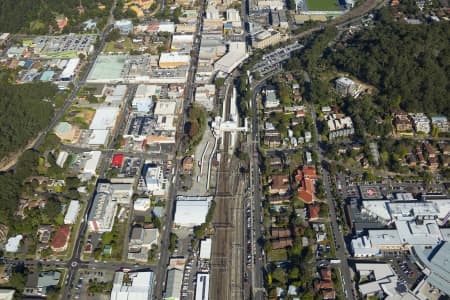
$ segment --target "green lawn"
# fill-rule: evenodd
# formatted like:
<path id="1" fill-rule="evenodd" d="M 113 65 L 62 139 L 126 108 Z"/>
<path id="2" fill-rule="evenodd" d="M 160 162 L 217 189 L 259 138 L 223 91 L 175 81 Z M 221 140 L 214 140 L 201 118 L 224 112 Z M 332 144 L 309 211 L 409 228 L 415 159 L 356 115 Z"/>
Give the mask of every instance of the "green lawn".
<path id="1" fill-rule="evenodd" d="M 274 250 L 270 251 L 270 260 L 274 262 L 281 261 L 286 261 L 287 259 L 287 251 L 283 249 L 277 249 L 279 250 Z"/>
<path id="2" fill-rule="evenodd" d="M 334 11 L 341 10 L 340 6 L 338 5 L 336 0 L 306 0 L 308 10 L 313 11 Z"/>

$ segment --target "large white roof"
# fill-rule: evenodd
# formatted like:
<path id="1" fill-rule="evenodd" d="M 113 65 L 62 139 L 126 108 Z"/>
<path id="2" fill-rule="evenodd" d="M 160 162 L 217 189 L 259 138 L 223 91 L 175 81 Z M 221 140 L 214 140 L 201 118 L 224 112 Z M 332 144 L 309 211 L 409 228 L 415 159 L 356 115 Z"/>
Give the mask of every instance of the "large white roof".
<path id="1" fill-rule="evenodd" d="M 75 72 L 76 69 L 80 61 L 79 57 L 70 59 L 62 72 L 60 76 L 61 79 L 68 79 L 74 76 Z"/>
<path id="2" fill-rule="evenodd" d="M 211 197 L 178 197 L 176 201 L 176 205 L 174 223 L 180 226 L 191 227 L 199 225 L 205 222 L 205 219 L 209 209 Z"/>
<path id="3" fill-rule="evenodd" d="M 80 205 L 79 201 L 75 200 L 71 200 L 71 201 L 67 210 L 66 214 L 64 218 L 64 223 L 67 224 L 73 224 L 75 223 L 79 213 Z"/>
<path id="4" fill-rule="evenodd" d="M 92 121 L 90 125 L 89 129 L 94 130 L 94 129 L 103 130 L 110 129 L 114 127 L 116 120 L 120 110 L 118 107 L 110 106 L 112 107 L 102 107 L 98 108 Z"/>
<path id="5" fill-rule="evenodd" d="M 176 106 L 176 101 L 175 101 L 169 100 L 171 101 L 158 101 L 156 104 L 154 112 L 155 115 L 173 115 L 175 114 Z"/>
<path id="6" fill-rule="evenodd" d="M 131 272 L 127 273 L 121 272 L 116 272 L 113 284 L 113 288 L 111 292 L 111 300 L 150 300 L 152 297 L 153 283 L 153 279 L 154 275 L 153 272 Z M 127 279 L 126 283 L 123 279 Z"/>
<path id="7" fill-rule="evenodd" d="M 209 274 L 203 273 L 197 273 L 197 281 L 195 295 L 195 300 L 208 300 L 209 298 Z"/>
<path id="8" fill-rule="evenodd" d="M 96 169 L 100 159 L 101 155 L 101 151 L 92 151 L 90 152 L 85 152 L 84 154 L 88 156 L 90 156 L 89 157 L 85 163 L 85 165 L 83 171 L 85 173 L 89 173 L 94 174 L 96 173 Z"/>
<path id="9" fill-rule="evenodd" d="M 211 238 L 207 238 L 207 239 L 201 241 L 200 246 L 200 259 L 210 259 L 211 255 L 212 240 Z"/>
<path id="10" fill-rule="evenodd" d="M 7 252 L 13 253 L 17 252 L 20 245 L 20 241 L 22 240 L 23 236 L 19 234 L 18 236 L 12 237 L 9 238 L 7 243 L 5 246 L 6 253 Z"/>

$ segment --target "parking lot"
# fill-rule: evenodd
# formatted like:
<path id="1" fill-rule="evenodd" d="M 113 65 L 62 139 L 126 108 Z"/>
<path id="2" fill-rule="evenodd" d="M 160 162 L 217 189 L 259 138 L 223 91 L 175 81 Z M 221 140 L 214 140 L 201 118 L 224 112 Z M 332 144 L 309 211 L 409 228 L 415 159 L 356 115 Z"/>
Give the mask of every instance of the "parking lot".
<path id="1" fill-rule="evenodd" d="M 114 277 L 114 272 L 109 270 L 91 270 L 83 269 L 78 271 L 76 275 L 76 279 L 71 287 L 73 290 L 72 295 L 72 299 L 83 299 L 102 300 L 106 300 L 110 298 L 110 293 L 100 294 L 102 293 L 91 293 L 89 290 L 89 285 L 93 285 L 95 283 L 103 284 L 112 282 Z"/>
<path id="2" fill-rule="evenodd" d="M 392 262 L 392 266 L 394 270 L 398 275 L 400 279 L 400 281 L 407 285 L 408 289 L 413 289 L 419 282 L 423 275 L 417 265 L 410 260 L 408 256 L 400 255 Z"/>
<path id="3" fill-rule="evenodd" d="M 278 49 L 263 56 L 261 62 L 257 63 L 253 68 L 252 72 L 259 72 L 262 76 L 274 70 L 279 67 L 281 62 L 290 58 L 293 51 L 303 48 L 303 45 L 296 42 L 283 48 Z"/>

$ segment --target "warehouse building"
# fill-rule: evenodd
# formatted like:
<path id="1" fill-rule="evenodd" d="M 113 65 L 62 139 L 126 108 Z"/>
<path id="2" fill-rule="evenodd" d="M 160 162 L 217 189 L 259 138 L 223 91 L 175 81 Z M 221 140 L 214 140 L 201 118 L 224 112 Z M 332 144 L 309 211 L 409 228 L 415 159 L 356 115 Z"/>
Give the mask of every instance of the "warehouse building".
<path id="1" fill-rule="evenodd" d="M 181 54 L 177 52 L 172 52 L 168 53 L 161 53 L 159 61 L 159 67 L 162 68 L 175 68 L 183 66 L 187 67 L 189 64 L 190 59 L 190 55 L 185 54 Z"/>
<path id="2" fill-rule="evenodd" d="M 153 291 L 154 273 L 150 271 L 146 272 L 126 272 L 120 271 L 115 274 L 113 283 L 113 287 L 111 293 L 111 300 L 151 300 L 152 298 Z"/>
<path id="3" fill-rule="evenodd" d="M 76 57 L 78 58 L 73 58 L 69 60 L 61 74 L 60 73 L 59 80 L 62 81 L 70 81 L 74 79 L 76 72 L 78 66 L 80 61 L 80 58 Z"/>
<path id="4" fill-rule="evenodd" d="M 209 298 L 209 274 L 205 273 L 197 273 L 197 279 L 195 295 L 195 300 L 208 300 Z"/>
<path id="5" fill-rule="evenodd" d="M 182 283 L 183 275 L 183 271 L 179 269 L 175 268 L 173 268 L 169 270 L 168 269 L 167 276 L 165 295 L 165 299 L 169 300 L 179 300 L 181 296 Z"/>
<path id="6" fill-rule="evenodd" d="M 178 196 L 176 200 L 175 207 L 175 213 L 174 222 L 177 226 L 184 227 L 192 227 L 200 225 L 205 222 L 206 216 L 209 210 L 210 205 L 213 197 L 195 196 Z"/>
<path id="7" fill-rule="evenodd" d="M 227 53 L 214 64 L 214 71 L 221 71 L 229 74 L 237 67 L 248 57 L 247 48 L 246 42 L 231 42 L 229 45 L 229 49 Z"/>

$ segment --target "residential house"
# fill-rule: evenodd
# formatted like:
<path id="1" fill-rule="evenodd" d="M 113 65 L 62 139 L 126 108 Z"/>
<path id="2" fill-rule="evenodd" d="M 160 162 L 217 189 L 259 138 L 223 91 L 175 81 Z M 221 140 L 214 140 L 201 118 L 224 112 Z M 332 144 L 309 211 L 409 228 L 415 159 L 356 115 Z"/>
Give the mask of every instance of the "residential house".
<path id="1" fill-rule="evenodd" d="M 276 194 L 282 195 L 287 193 L 290 189 L 289 176 L 287 175 L 272 175 L 270 179 L 271 182 L 269 188 L 269 192 L 271 195 Z"/>
<path id="2" fill-rule="evenodd" d="M 319 215 L 321 208 L 320 204 L 312 204 L 307 206 L 309 218 L 310 222 L 311 221 L 319 219 Z"/>
<path id="3" fill-rule="evenodd" d="M 293 239 L 291 238 L 281 238 L 283 239 L 273 240 L 272 243 L 272 248 L 273 250 L 284 249 L 291 247 L 292 247 L 293 243 Z"/>
<path id="4" fill-rule="evenodd" d="M 272 239 L 281 239 L 291 237 L 291 232 L 289 228 L 272 227 L 271 230 L 271 235 Z"/>
<path id="5" fill-rule="evenodd" d="M 394 113 L 394 125 L 396 129 L 397 132 L 404 132 L 411 131 L 413 126 L 412 125 L 411 121 L 409 118 L 407 113 L 402 111 L 399 111 Z"/>
<path id="6" fill-rule="evenodd" d="M 38 233 L 38 239 L 39 243 L 38 248 L 43 249 L 43 248 L 47 248 L 50 241 L 51 235 L 53 231 L 54 230 L 53 225 L 40 225 L 38 228 L 37 235 Z"/>

